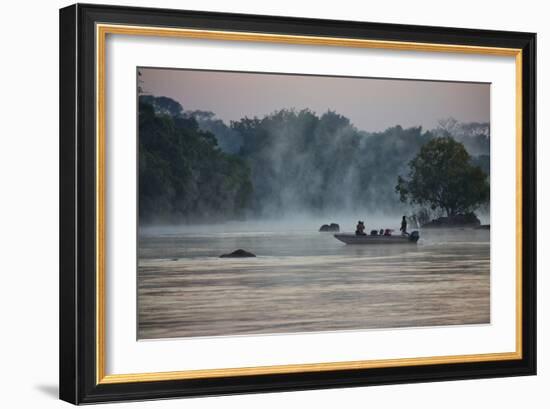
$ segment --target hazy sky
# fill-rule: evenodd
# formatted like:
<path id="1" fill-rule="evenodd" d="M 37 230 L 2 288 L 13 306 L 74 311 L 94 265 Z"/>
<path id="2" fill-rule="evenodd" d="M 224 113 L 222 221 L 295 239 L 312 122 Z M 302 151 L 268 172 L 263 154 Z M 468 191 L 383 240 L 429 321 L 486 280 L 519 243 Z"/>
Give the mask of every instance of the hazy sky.
<path id="1" fill-rule="evenodd" d="M 451 116 L 462 122 L 490 122 L 490 84 L 358 78 L 248 73 L 143 68 L 141 72 L 142 87 L 146 93 L 158 96 L 166 96 L 179 101 L 185 110 L 202 110 L 211 111 L 228 124 L 230 120 L 238 120 L 245 116 L 263 116 L 281 108 L 309 108 L 320 115 L 328 110 L 332 110 L 349 118 L 357 128 L 367 131 L 380 131 L 398 124 L 404 127 L 421 125 L 425 129 L 431 129 L 437 126 L 437 120 Z"/>

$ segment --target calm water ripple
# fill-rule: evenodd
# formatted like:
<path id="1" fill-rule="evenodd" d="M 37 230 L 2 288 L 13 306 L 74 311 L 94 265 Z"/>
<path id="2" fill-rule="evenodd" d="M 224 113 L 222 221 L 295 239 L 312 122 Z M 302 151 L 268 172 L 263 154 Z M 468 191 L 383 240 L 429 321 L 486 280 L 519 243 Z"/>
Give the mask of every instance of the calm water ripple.
<path id="1" fill-rule="evenodd" d="M 489 231 L 465 229 L 423 231 L 418 245 L 379 245 L 347 246 L 333 238 L 331 234 L 305 231 L 240 231 L 237 227 L 234 231 L 214 233 L 207 231 L 143 231 L 139 240 L 138 293 L 138 339 L 181 337 L 328 331 L 340 330 L 490 323 L 490 258 Z M 218 255 L 241 248 L 254 253 L 259 257 L 244 259 L 220 259 Z"/>

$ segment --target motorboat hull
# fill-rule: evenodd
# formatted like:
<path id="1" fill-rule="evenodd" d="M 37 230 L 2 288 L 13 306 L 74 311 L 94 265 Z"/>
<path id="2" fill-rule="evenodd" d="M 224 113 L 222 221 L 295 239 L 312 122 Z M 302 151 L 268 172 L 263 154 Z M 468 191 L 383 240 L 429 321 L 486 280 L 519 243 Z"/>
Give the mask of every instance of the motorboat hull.
<path id="1" fill-rule="evenodd" d="M 347 233 L 338 234 L 334 234 L 334 237 L 340 241 L 344 242 L 346 244 L 359 244 L 363 245 L 368 244 L 416 244 L 419 238 L 418 232 L 413 232 L 409 235 L 403 235 L 405 236 L 397 235 L 388 236 L 382 235 L 359 235 Z"/>

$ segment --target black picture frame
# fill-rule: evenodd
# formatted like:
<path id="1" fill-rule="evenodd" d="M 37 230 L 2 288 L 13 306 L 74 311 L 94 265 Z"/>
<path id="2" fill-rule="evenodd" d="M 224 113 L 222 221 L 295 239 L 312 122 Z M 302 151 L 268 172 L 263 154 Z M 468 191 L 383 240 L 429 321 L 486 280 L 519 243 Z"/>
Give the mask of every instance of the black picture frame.
<path id="1" fill-rule="evenodd" d="M 60 334 L 60 399 L 76 404 L 115 401 L 316 389 L 526 375 L 536 375 L 536 161 L 535 144 L 536 122 L 536 34 L 530 33 L 356 22 L 222 13 L 78 4 L 60 9 Z M 96 56 L 96 23 L 102 23 L 278 34 L 474 46 L 514 48 L 522 50 L 522 255 L 522 359 L 496 361 L 441 364 L 277 374 L 102 384 L 97 382 L 96 322 L 97 318 L 96 259 L 96 94 L 95 60 Z"/>

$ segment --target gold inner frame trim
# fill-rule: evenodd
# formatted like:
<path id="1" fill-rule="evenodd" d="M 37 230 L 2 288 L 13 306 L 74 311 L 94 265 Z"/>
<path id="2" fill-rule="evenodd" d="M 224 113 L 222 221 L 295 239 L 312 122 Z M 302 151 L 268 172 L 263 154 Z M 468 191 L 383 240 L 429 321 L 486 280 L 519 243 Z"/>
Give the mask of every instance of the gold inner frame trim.
<path id="1" fill-rule="evenodd" d="M 446 44 L 424 43 L 313 36 L 304 36 L 261 33 L 172 28 L 107 24 L 96 24 L 96 210 L 96 384 L 102 384 L 193 379 L 254 375 L 283 374 L 359 369 L 397 367 L 457 363 L 484 362 L 522 359 L 522 140 L 522 53 L 521 49 Z M 162 372 L 121 374 L 105 374 L 105 168 L 105 42 L 108 34 L 233 41 L 361 48 L 412 51 L 477 54 L 515 57 L 516 73 L 516 273 L 516 348 L 513 352 L 371 360 L 315 363 L 309 364 L 284 365 Z"/>

